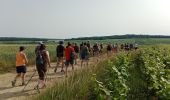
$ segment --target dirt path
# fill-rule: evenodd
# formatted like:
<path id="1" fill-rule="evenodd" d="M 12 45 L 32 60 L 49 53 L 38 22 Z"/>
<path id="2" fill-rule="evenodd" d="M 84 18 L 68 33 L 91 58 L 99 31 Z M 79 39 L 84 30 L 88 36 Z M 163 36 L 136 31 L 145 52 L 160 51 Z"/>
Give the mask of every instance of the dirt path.
<path id="1" fill-rule="evenodd" d="M 36 85 L 38 80 L 38 77 L 37 72 L 34 76 L 28 85 L 25 89 L 26 90 L 22 91 L 24 87 L 25 86 L 18 86 L 21 84 L 21 80 L 19 78 L 16 84 L 16 87 L 12 87 L 11 84 L 11 80 L 13 80 L 16 74 L 15 72 L 12 73 L 8 73 L 0 75 L 0 100 L 22 100 L 24 99 L 38 94 L 38 92 L 37 91 L 33 89 L 35 85 Z M 52 63 L 52 68 L 49 68 L 48 72 L 47 73 L 47 86 L 48 86 L 56 81 L 56 82 L 60 80 L 65 78 L 65 77 L 64 73 L 60 72 L 61 68 L 58 68 L 57 72 L 55 74 L 54 71 L 54 67 L 57 65 L 54 63 Z M 26 83 L 30 78 L 31 76 L 34 72 L 34 67 L 28 67 L 27 71 L 28 71 L 26 75 Z M 91 65 L 96 63 L 96 59 L 94 58 L 90 58 L 90 60 L 89 64 Z M 75 71 L 81 69 L 80 65 L 80 61 L 79 60 L 77 65 L 75 65 Z M 69 67 L 69 76 L 73 71 L 71 69 L 71 67 Z"/>

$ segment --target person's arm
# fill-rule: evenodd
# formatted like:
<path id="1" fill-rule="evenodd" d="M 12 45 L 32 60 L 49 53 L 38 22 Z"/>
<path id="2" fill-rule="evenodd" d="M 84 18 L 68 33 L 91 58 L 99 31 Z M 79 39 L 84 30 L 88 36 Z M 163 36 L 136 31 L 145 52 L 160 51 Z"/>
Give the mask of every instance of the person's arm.
<path id="1" fill-rule="evenodd" d="M 76 54 L 76 53 L 73 47 L 72 50 L 72 51 L 75 56 Z"/>
<path id="2" fill-rule="evenodd" d="M 46 52 L 47 62 L 49 66 L 50 67 L 51 67 L 50 60 L 49 52 L 47 50 Z"/>
<path id="3" fill-rule="evenodd" d="M 23 53 L 23 56 L 25 60 L 25 63 L 28 64 L 28 60 L 26 55 L 27 54 Z"/>

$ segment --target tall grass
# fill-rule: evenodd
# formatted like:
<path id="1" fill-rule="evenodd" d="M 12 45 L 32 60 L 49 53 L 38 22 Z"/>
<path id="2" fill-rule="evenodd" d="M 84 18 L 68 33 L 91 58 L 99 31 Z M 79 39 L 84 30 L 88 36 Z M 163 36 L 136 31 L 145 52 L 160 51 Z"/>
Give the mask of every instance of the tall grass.
<path id="1" fill-rule="evenodd" d="M 91 73 L 88 69 L 84 69 L 77 72 L 73 72 L 75 73 L 68 78 L 63 80 L 64 81 L 56 82 L 54 86 L 48 89 L 48 90 L 41 94 L 37 97 L 36 96 L 35 100 L 87 100 L 87 96 L 88 90 L 89 89 L 88 84 L 90 83 Z"/>
<path id="2" fill-rule="evenodd" d="M 73 72 L 71 76 L 61 81 L 57 82 L 50 88 L 45 91 L 45 92 L 34 98 L 36 100 L 86 100 L 91 99 L 93 98 L 92 91 L 89 89 L 92 89 L 93 79 L 92 81 L 93 74 L 98 72 L 104 65 L 105 60 L 100 62 L 98 62 L 97 65 L 92 65 L 77 71 Z M 99 67 L 100 66 L 102 67 Z"/>
<path id="3" fill-rule="evenodd" d="M 16 57 L 15 59 L 16 54 L 19 50 L 19 46 L 21 45 L 15 44 L 7 44 L 5 45 L 0 45 L 0 71 L 6 71 L 12 69 L 10 68 L 15 68 L 15 63 Z M 35 63 L 35 51 L 34 53 L 36 45 L 31 45 L 25 44 L 27 45 L 22 45 L 26 47 L 25 52 L 29 61 L 28 66 L 30 65 L 34 65 Z M 56 53 L 55 52 L 56 45 L 48 45 L 47 48 L 48 52 L 49 50 L 51 61 L 55 61 L 56 57 L 55 59 L 56 55 L 55 57 Z"/>

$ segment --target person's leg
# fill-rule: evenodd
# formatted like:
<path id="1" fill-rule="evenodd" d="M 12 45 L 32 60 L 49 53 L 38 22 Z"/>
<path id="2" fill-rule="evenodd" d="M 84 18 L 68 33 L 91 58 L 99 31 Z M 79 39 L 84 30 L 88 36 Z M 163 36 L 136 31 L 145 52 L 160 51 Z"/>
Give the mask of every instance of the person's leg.
<path id="1" fill-rule="evenodd" d="M 21 75 L 22 81 L 22 85 L 25 85 L 25 79 L 26 69 L 27 71 L 26 66 L 23 66 L 22 69 L 22 77 Z"/>
<path id="2" fill-rule="evenodd" d="M 15 86 L 17 80 L 21 75 L 21 73 L 17 73 L 17 74 L 12 82 L 12 86 Z"/>
<path id="3" fill-rule="evenodd" d="M 71 64 L 72 68 L 73 72 L 74 70 L 74 64 Z"/>
<path id="4" fill-rule="evenodd" d="M 14 81 L 16 81 L 21 75 L 21 73 L 17 73 L 16 78 L 15 76 Z"/>
<path id="5" fill-rule="evenodd" d="M 38 76 L 39 74 L 39 79 L 38 83 L 35 88 L 38 88 L 43 86 L 44 76 L 44 72 L 42 68 L 45 66 L 39 65 L 41 66 L 37 66 Z"/>
<path id="6" fill-rule="evenodd" d="M 58 56 L 57 59 L 57 63 L 55 68 L 54 71 L 56 73 L 58 67 L 60 62 L 60 58 Z"/>
<path id="7" fill-rule="evenodd" d="M 74 60 L 71 60 L 70 63 L 72 67 L 72 70 L 74 70 Z"/>
<path id="8" fill-rule="evenodd" d="M 64 68 L 63 70 L 64 66 L 64 60 L 62 56 L 61 61 L 62 65 L 61 68 L 61 72 L 64 72 Z"/>
<path id="9" fill-rule="evenodd" d="M 86 60 L 86 64 L 88 67 L 89 63 L 89 59 Z"/>
<path id="10" fill-rule="evenodd" d="M 47 79 L 46 75 L 48 74 L 46 74 L 47 70 L 47 65 L 45 64 L 42 69 L 42 71 L 43 75 L 42 73 L 41 84 L 42 84 L 41 89 L 45 88 L 46 86 L 45 80 L 47 80 L 46 77 Z"/>
<path id="11" fill-rule="evenodd" d="M 17 75 L 15 77 L 13 81 L 11 81 L 13 87 L 14 86 L 15 86 L 16 81 L 21 75 L 21 70 L 18 66 L 16 69 L 16 71 Z"/>
<path id="12" fill-rule="evenodd" d="M 65 76 L 67 77 L 68 70 L 69 62 L 67 59 L 65 63 L 65 69 L 66 67 L 65 72 Z"/>
<path id="13" fill-rule="evenodd" d="M 96 55 L 97 59 L 97 63 L 99 61 L 98 57 L 99 59 L 99 51 L 97 51 L 96 53 L 97 57 Z"/>
<path id="14" fill-rule="evenodd" d="M 76 52 L 75 59 L 75 65 L 77 65 L 77 54 Z"/>
<path id="15" fill-rule="evenodd" d="M 22 77 L 21 75 L 22 81 L 22 85 L 25 85 L 25 73 L 22 73 Z"/>
<path id="16" fill-rule="evenodd" d="M 81 61 L 81 68 L 83 65 L 83 58 Z"/>
<path id="17" fill-rule="evenodd" d="M 65 74 L 66 78 L 67 77 L 68 67 L 68 65 L 66 65 Z"/>

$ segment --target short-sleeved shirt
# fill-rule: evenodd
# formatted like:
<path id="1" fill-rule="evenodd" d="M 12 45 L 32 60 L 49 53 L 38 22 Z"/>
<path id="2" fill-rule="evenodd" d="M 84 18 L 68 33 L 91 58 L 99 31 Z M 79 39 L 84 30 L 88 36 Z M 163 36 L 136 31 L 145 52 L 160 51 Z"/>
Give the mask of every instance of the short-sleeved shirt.
<path id="1" fill-rule="evenodd" d="M 74 48 L 70 46 L 66 48 L 65 51 L 65 56 L 66 60 L 70 60 L 71 57 L 69 56 L 71 56 L 71 52 L 74 52 Z"/>
<path id="2" fill-rule="evenodd" d="M 111 51 L 112 50 L 112 46 L 110 45 L 107 46 L 107 51 Z"/>
<path id="3" fill-rule="evenodd" d="M 65 49 L 63 45 L 58 45 L 56 49 L 57 57 L 63 57 L 64 55 L 64 51 Z"/>
<path id="4" fill-rule="evenodd" d="M 93 47 L 94 51 L 95 52 L 99 51 L 99 49 L 98 45 L 94 45 Z"/>

